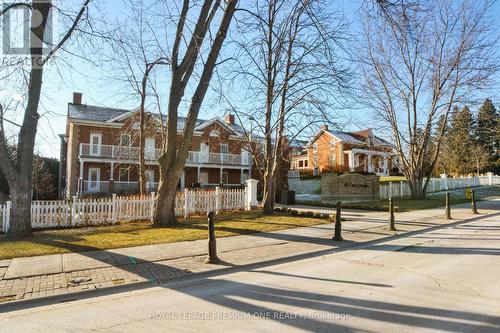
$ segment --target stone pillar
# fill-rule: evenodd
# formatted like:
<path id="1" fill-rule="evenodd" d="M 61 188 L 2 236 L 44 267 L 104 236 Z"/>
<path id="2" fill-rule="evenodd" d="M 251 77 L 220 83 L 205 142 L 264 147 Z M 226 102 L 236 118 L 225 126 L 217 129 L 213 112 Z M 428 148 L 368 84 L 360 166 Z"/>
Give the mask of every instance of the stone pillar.
<path id="1" fill-rule="evenodd" d="M 257 185 L 259 181 L 254 179 L 249 179 L 246 181 L 247 185 L 247 195 L 246 210 L 252 210 L 250 209 L 255 208 L 258 206 L 257 195 Z"/>

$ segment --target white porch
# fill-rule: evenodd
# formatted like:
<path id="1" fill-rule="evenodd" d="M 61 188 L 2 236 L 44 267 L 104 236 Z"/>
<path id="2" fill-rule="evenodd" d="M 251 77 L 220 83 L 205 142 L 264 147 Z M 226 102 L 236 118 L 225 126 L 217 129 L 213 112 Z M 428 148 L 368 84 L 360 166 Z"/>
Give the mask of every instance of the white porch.
<path id="1" fill-rule="evenodd" d="M 389 159 L 390 155 L 385 152 L 381 151 L 377 151 L 371 150 L 354 148 L 343 152 L 348 154 L 349 160 L 349 167 L 350 171 L 362 171 L 374 173 L 381 176 L 389 175 Z"/>

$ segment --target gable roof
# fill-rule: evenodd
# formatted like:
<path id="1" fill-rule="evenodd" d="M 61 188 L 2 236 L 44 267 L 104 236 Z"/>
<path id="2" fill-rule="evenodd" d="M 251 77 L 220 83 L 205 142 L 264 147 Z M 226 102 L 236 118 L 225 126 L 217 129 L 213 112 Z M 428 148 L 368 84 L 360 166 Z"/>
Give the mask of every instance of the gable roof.
<path id="1" fill-rule="evenodd" d="M 78 104 L 68 103 L 68 118 L 77 120 L 88 121 L 92 121 L 112 123 L 124 120 L 125 119 L 139 111 L 139 108 L 135 108 L 131 110 L 127 109 L 114 108 L 82 104 Z M 195 130 L 200 130 L 211 124 L 217 122 L 233 134 L 241 136 L 244 135 L 245 131 L 240 125 L 234 123 L 229 125 L 220 118 L 216 117 L 209 120 L 201 119 L 197 119 Z M 178 121 L 177 128 L 179 131 L 183 130 L 186 122 L 186 117 L 179 116 Z M 167 116 L 163 114 L 153 113 L 146 111 L 150 114 L 166 122 Z"/>
<path id="2" fill-rule="evenodd" d="M 80 120 L 85 120 L 106 122 L 107 121 L 122 114 L 130 112 L 130 110 L 115 108 L 96 106 L 84 104 L 78 104 L 68 103 L 68 118 Z"/>
<path id="3" fill-rule="evenodd" d="M 362 131 L 352 132 L 346 132 L 338 130 L 332 130 L 320 129 L 316 135 L 304 146 L 309 147 L 318 139 L 321 134 L 326 133 L 333 137 L 341 142 L 346 143 L 364 145 L 366 144 L 366 139 L 371 135 L 373 143 L 376 146 L 384 146 L 393 147 L 393 145 L 381 138 L 376 136 L 372 134 L 372 129 L 367 129 Z"/>

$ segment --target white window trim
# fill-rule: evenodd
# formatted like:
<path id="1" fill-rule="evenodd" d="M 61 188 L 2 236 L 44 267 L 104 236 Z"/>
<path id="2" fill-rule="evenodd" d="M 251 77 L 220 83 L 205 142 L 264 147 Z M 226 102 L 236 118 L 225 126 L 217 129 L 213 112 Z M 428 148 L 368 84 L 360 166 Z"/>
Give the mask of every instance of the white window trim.
<path id="1" fill-rule="evenodd" d="M 119 167 L 119 171 L 118 178 L 120 182 L 129 182 L 130 180 L 130 168 L 128 167 Z M 127 173 L 127 180 L 122 180 L 121 177 L 123 168 L 124 169 L 125 169 Z"/>
<path id="2" fill-rule="evenodd" d="M 122 147 L 130 147 L 131 145 L 131 135 L 129 134 L 120 134 L 120 140 L 119 145 Z M 129 143 L 128 145 L 124 145 L 122 144 L 123 140 L 121 139 L 125 136 L 128 137 L 128 143 Z"/>
<path id="3" fill-rule="evenodd" d="M 220 144 L 220 153 L 225 154 L 229 154 L 229 144 L 225 143 L 226 144 Z M 225 147 L 226 152 L 223 152 L 223 147 Z"/>

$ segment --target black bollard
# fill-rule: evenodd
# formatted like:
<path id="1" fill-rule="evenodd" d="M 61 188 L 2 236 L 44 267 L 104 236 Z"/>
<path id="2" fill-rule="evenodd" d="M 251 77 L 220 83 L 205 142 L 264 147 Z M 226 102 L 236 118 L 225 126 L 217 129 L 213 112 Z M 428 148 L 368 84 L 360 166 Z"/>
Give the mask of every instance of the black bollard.
<path id="1" fill-rule="evenodd" d="M 341 201 L 337 202 L 336 208 L 335 225 L 334 236 L 332 239 L 336 241 L 342 241 L 343 239 L 341 235 Z"/>
<path id="2" fill-rule="evenodd" d="M 392 231 L 396 231 L 395 225 L 394 210 L 394 202 L 392 197 L 390 198 L 389 199 L 389 230 Z"/>
<path id="3" fill-rule="evenodd" d="M 451 205 L 450 198 L 450 194 L 451 193 L 447 192 L 445 198 L 445 202 L 446 206 L 445 207 L 445 211 L 446 219 L 451 219 L 451 208 L 450 203 Z"/>
<path id="4" fill-rule="evenodd" d="M 477 210 L 476 202 L 475 197 L 475 192 L 473 189 L 471 192 L 471 206 L 473 214 L 479 214 Z"/>
<path id="5" fill-rule="evenodd" d="M 205 263 L 209 263 L 212 264 L 220 262 L 220 260 L 217 256 L 216 243 L 215 233 L 214 222 L 214 212 L 209 212 L 207 213 L 208 221 L 208 230 L 209 234 L 208 245 L 208 256 L 205 261 Z"/>

